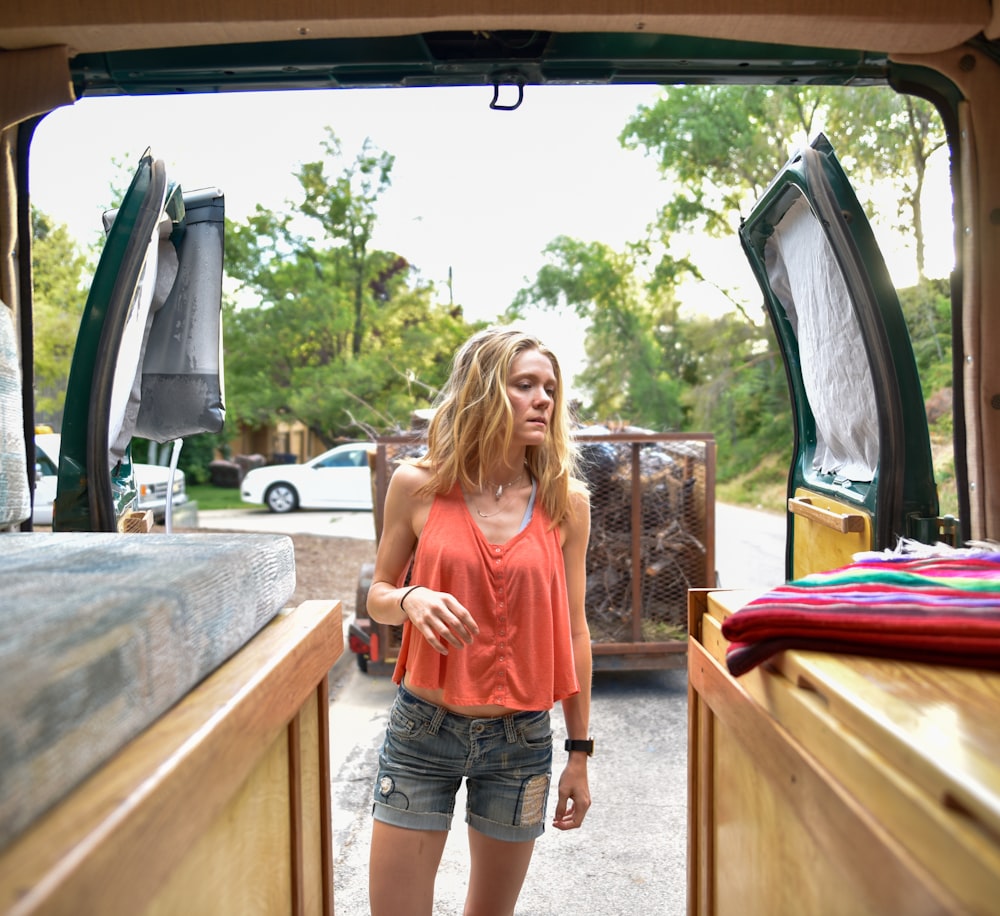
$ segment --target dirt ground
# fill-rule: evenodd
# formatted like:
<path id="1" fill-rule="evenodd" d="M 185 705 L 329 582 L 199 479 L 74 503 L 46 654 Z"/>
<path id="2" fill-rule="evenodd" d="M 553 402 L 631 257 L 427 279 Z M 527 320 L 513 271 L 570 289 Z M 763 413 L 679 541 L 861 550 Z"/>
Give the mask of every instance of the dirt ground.
<path id="1" fill-rule="evenodd" d="M 343 601 L 345 614 L 353 613 L 360 572 L 363 564 L 375 562 L 375 541 L 350 538 L 337 538 L 309 535 L 292 535 L 295 549 L 296 575 L 296 587 L 291 604 L 295 605 L 304 600 L 315 598 L 335 598 Z"/>

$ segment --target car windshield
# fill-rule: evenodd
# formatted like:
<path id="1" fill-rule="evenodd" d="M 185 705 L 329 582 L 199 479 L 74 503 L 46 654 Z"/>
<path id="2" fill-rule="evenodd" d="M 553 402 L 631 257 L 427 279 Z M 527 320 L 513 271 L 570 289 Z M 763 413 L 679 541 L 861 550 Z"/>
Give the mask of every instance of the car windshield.
<path id="1" fill-rule="evenodd" d="M 365 451 L 360 449 L 351 450 L 334 453 L 317 464 L 321 467 L 359 467 L 365 465 Z"/>

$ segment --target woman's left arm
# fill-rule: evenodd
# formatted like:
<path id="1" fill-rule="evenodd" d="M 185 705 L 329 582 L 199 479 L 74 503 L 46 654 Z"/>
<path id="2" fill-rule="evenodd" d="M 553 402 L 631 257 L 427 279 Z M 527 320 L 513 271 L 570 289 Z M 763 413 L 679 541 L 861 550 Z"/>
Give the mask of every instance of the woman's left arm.
<path id="1" fill-rule="evenodd" d="M 580 692 L 563 700 L 562 704 L 568 739 L 585 740 L 589 737 L 592 667 L 591 641 L 585 606 L 586 578 L 586 556 L 590 533 L 590 508 L 588 495 L 582 491 L 572 495 L 572 516 L 564 524 L 563 553 L 566 575 L 575 668 L 580 688 Z M 588 755 L 581 751 L 571 751 L 558 784 L 558 800 L 553 826 L 558 829 L 573 829 L 581 826 L 591 803 L 587 772 Z"/>

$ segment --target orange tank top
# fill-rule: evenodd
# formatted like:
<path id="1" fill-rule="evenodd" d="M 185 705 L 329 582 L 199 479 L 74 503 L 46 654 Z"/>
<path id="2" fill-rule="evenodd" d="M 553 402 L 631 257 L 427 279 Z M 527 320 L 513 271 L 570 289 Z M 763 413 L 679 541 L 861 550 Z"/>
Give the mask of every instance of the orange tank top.
<path id="1" fill-rule="evenodd" d="M 410 582 L 454 595 L 474 616 L 481 630 L 472 644 L 441 656 L 406 620 L 393 679 L 398 685 L 406 674 L 408 684 L 429 689 L 443 689 L 443 702 L 448 705 L 500 705 L 519 710 L 547 710 L 557 702 L 580 691 L 574 664 L 564 562 L 558 529 L 550 527 L 548 515 L 537 501 L 528 525 L 502 545 L 490 544 L 469 513 L 459 484 L 450 493 L 434 498 L 416 550 Z"/>

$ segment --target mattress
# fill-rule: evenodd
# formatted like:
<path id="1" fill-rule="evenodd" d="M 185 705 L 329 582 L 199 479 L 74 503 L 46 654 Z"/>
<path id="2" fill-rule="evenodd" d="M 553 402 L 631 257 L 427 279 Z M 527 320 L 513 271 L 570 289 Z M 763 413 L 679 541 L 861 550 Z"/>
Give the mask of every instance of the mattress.
<path id="1" fill-rule="evenodd" d="M 289 600 L 296 584 L 292 539 L 277 535 L 204 533 L 140 535 L 36 532 L 0 535 L 0 849 L 248 642 Z"/>

